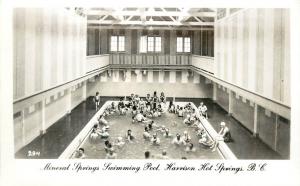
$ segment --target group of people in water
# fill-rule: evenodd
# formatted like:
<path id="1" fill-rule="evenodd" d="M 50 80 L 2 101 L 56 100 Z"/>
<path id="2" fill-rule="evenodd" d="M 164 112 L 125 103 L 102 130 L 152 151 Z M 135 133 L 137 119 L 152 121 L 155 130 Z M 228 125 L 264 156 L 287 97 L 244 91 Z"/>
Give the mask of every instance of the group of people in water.
<path id="1" fill-rule="evenodd" d="M 197 109 L 190 102 L 185 105 L 176 105 L 173 101 L 167 102 L 166 98 L 163 92 L 158 96 L 156 90 L 151 98 L 149 93 L 145 98 L 141 98 L 137 95 L 132 94 L 127 98 L 121 98 L 119 102 L 111 102 L 111 103 L 98 118 L 98 120 L 93 127 L 89 137 L 89 140 L 93 143 L 97 143 L 101 138 L 104 142 L 104 147 L 107 159 L 113 159 L 117 158 L 117 149 L 120 149 L 124 147 L 126 143 L 133 143 L 136 138 L 133 134 L 131 129 L 128 129 L 124 137 L 118 136 L 114 142 L 109 141 L 110 136 L 109 132 L 110 128 L 109 122 L 105 118 L 106 116 L 117 112 L 120 115 L 124 115 L 131 114 L 132 124 L 141 124 L 144 128 L 142 136 L 145 141 L 149 141 L 153 145 L 160 145 L 161 141 L 158 134 L 159 134 L 164 138 L 170 138 L 170 142 L 177 147 L 183 146 L 186 152 L 188 153 L 196 151 L 196 146 L 192 143 L 190 134 L 185 130 L 183 134 L 177 133 L 174 135 L 171 133 L 169 128 L 164 125 L 160 125 L 155 122 L 154 118 L 163 116 L 162 115 L 166 112 L 172 113 L 183 118 L 183 124 L 187 126 L 195 129 L 199 145 L 205 148 L 211 148 L 213 152 L 216 150 L 220 141 L 230 142 L 231 138 L 229 129 L 224 122 L 220 123 L 221 128 L 217 136 L 213 138 L 208 134 L 201 123 L 201 117 L 208 119 L 207 108 L 202 101 Z M 96 106 L 96 110 L 99 110 L 100 97 L 98 91 L 94 97 L 94 101 Z M 85 158 L 84 149 L 80 148 L 77 152 L 77 158 Z M 157 158 L 168 159 L 166 150 L 163 150 L 162 154 L 158 157 L 151 156 L 153 158 Z M 150 158 L 150 152 L 146 150 L 145 154 L 145 158 Z M 175 127 L 179 124 L 174 121 L 171 125 Z"/>

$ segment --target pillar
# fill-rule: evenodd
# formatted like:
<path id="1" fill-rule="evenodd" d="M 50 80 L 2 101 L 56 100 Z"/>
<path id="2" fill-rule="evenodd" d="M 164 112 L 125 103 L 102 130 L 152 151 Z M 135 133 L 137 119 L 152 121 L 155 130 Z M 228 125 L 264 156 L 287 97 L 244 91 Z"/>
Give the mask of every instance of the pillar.
<path id="1" fill-rule="evenodd" d="M 41 124 L 40 135 L 45 134 L 46 132 L 46 121 L 45 114 L 46 100 L 42 100 L 41 103 L 41 111 L 42 115 L 41 120 Z"/>
<path id="2" fill-rule="evenodd" d="M 255 102 L 254 107 L 254 123 L 253 136 L 257 137 L 258 135 L 258 120 L 257 116 L 258 110 L 258 106 Z"/>
<path id="3" fill-rule="evenodd" d="M 70 87 L 67 91 L 67 96 L 66 94 L 67 98 L 67 114 L 70 114 L 72 109 L 71 106 L 71 100 L 72 88 L 74 87 Z"/>
<path id="4" fill-rule="evenodd" d="M 227 90 L 230 92 L 228 92 L 229 100 L 228 114 L 230 117 L 232 114 L 232 104 L 233 100 L 232 95 L 232 91 L 231 90 Z"/>
<path id="5" fill-rule="evenodd" d="M 87 80 L 83 82 L 82 92 L 83 90 L 82 95 L 82 100 L 85 101 L 86 101 L 87 95 Z"/>
<path id="6" fill-rule="evenodd" d="M 275 124 L 275 133 L 274 144 L 274 148 L 275 146 L 274 150 L 277 151 L 277 143 L 278 139 L 277 141 L 278 135 L 278 128 L 279 126 L 278 121 L 279 117 L 276 113 Z"/>
<path id="7" fill-rule="evenodd" d="M 213 101 L 216 102 L 217 100 L 217 84 L 215 83 L 213 83 Z"/>

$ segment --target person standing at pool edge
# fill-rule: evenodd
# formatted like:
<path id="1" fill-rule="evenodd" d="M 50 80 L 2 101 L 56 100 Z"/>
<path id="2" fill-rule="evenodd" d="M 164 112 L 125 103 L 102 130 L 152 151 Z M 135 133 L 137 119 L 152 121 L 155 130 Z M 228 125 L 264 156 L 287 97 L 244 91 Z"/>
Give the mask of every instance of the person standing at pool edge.
<path id="1" fill-rule="evenodd" d="M 100 108 L 100 97 L 99 92 L 96 92 L 96 95 L 95 95 L 93 100 L 95 104 L 96 108 L 96 110 L 97 112 Z"/>

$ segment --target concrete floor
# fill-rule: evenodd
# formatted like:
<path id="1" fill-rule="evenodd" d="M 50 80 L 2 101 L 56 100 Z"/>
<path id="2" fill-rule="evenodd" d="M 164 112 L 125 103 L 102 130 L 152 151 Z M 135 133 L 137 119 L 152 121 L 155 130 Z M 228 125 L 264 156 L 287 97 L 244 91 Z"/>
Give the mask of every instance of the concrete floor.
<path id="1" fill-rule="evenodd" d="M 40 136 L 35 139 L 16 153 L 14 158 L 25 159 L 33 158 L 38 159 L 56 159 L 71 142 L 74 138 L 83 128 L 87 122 L 88 122 L 96 112 L 90 97 L 87 101 L 80 104 L 68 115 L 67 115 L 48 128 L 46 134 Z M 234 142 L 228 144 L 229 147 L 237 157 L 239 159 L 283 159 L 281 156 L 265 144 L 258 138 L 254 138 L 250 132 L 246 129 L 237 121 L 233 118 L 227 115 L 227 112 L 223 110 L 220 106 L 216 104 L 210 99 L 199 99 L 177 98 L 176 101 L 189 101 L 194 102 L 197 107 L 202 100 L 208 106 L 209 121 L 217 132 L 219 129 L 219 122 L 224 121 L 229 125 Z M 32 157 L 27 157 L 28 150 L 40 151 L 40 156 Z M 112 100 L 111 98 L 101 98 L 101 105 L 107 100 Z M 113 100 L 118 100 L 115 97 Z"/>

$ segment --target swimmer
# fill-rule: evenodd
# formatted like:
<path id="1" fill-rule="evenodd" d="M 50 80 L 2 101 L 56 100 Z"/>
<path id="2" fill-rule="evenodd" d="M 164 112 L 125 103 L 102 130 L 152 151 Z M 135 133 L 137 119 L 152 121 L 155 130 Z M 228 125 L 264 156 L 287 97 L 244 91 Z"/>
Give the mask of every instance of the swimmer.
<path id="1" fill-rule="evenodd" d="M 103 113 L 102 115 L 100 115 L 98 119 L 98 123 L 101 125 L 108 125 L 109 124 L 107 120 L 105 120 L 104 115 Z"/>
<path id="2" fill-rule="evenodd" d="M 118 137 L 115 143 L 113 144 L 116 146 L 120 149 L 124 147 L 123 146 L 125 145 L 125 142 L 124 142 L 122 137 Z"/>
<path id="3" fill-rule="evenodd" d="M 143 138 L 146 140 L 150 140 L 151 134 L 150 135 L 148 127 L 145 127 L 143 134 Z"/>
<path id="4" fill-rule="evenodd" d="M 91 133 L 89 137 L 89 138 L 92 143 L 96 143 L 98 139 L 99 135 L 96 130 L 98 129 L 93 128 Z"/>
<path id="5" fill-rule="evenodd" d="M 183 140 L 185 144 L 184 145 L 188 144 L 191 140 L 191 138 L 187 131 L 184 131 Z"/>
<path id="6" fill-rule="evenodd" d="M 99 134 L 101 138 L 108 138 L 109 137 L 109 133 L 102 130 L 100 130 Z"/>
<path id="7" fill-rule="evenodd" d="M 188 153 L 191 152 L 195 152 L 196 150 L 193 144 L 194 143 L 189 142 L 186 147 L 185 151 Z"/>
<path id="8" fill-rule="evenodd" d="M 172 144 L 173 144 L 177 146 L 183 145 L 184 143 L 180 135 L 181 134 L 176 134 L 176 137 L 172 140 Z"/>
<path id="9" fill-rule="evenodd" d="M 160 139 L 158 138 L 156 133 L 154 133 L 150 141 L 151 141 L 152 145 L 160 145 Z"/>
<path id="10" fill-rule="evenodd" d="M 130 129 L 127 131 L 126 138 L 129 142 L 133 142 L 131 141 L 135 139 L 136 138 L 132 135 L 132 131 Z"/>
<path id="11" fill-rule="evenodd" d="M 169 156 L 168 158 L 166 150 L 163 150 L 162 153 L 161 159 L 169 159 Z"/>
<path id="12" fill-rule="evenodd" d="M 85 159 L 86 157 L 85 153 L 84 152 L 84 148 L 79 148 L 76 152 L 75 158 L 80 159 Z"/>
<path id="13" fill-rule="evenodd" d="M 172 137 L 172 134 L 170 133 L 168 128 L 166 128 L 164 134 L 163 132 L 163 136 L 166 138 L 168 138 Z"/>
<path id="14" fill-rule="evenodd" d="M 116 153 L 112 151 L 108 151 L 110 152 L 106 154 L 106 159 L 116 159 L 117 157 L 117 153 Z"/>

